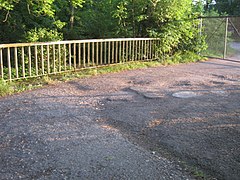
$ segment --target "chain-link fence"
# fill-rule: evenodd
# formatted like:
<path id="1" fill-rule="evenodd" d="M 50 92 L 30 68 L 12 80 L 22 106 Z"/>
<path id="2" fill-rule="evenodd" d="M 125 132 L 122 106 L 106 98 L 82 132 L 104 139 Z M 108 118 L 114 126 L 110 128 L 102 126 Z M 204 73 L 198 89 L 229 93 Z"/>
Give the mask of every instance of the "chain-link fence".
<path id="1" fill-rule="evenodd" d="M 240 17 L 206 17 L 201 19 L 202 25 L 201 24 L 202 29 L 202 33 L 206 38 L 206 42 L 208 46 L 206 50 L 202 52 L 202 55 L 212 57 L 227 59 L 236 60 L 240 60 Z"/>

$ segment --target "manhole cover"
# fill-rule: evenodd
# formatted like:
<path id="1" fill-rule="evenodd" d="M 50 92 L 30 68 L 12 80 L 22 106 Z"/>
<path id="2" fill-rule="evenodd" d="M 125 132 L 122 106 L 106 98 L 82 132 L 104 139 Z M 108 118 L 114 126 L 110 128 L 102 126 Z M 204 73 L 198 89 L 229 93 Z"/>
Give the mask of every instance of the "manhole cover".
<path id="1" fill-rule="evenodd" d="M 189 98 L 198 96 L 198 94 L 192 91 L 181 91 L 179 92 L 173 93 L 172 95 L 173 97 L 182 98 Z"/>

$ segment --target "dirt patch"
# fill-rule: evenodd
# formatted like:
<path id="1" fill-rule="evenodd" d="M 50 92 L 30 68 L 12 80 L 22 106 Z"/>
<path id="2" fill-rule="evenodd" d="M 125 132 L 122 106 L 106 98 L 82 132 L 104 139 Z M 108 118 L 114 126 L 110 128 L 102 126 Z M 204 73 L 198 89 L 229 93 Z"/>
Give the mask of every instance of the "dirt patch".
<path id="1" fill-rule="evenodd" d="M 196 168 L 203 170 L 207 177 L 221 179 L 239 179 L 240 173 L 240 63 L 217 60 L 210 61 L 183 65 L 151 68 L 104 75 L 78 80 L 49 87 L 0 99 L 0 128 L 1 144 L 0 149 L 1 153 L 0 178 L 5 179 L 121 179 L 193 179 L 203 177 L 199 170 L 191 171 Z M 174 96 L 182 93 L 186 97 Z"/>

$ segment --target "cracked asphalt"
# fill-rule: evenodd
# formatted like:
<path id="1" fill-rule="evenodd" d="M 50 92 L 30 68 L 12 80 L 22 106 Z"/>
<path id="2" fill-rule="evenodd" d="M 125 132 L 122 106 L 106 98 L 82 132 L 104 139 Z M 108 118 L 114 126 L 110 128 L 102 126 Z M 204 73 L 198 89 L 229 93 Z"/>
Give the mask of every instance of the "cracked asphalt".
<path id="1" fill-rule="evenodd" d="M 201 179 L 203 171 L 207 179 L 239 179 L 240 175 L 240 63 L 213 59 L 205 62 L 166 66 L 114 73 L 76 80 L 6 97 L 0 99 L 0 179 Z"/>

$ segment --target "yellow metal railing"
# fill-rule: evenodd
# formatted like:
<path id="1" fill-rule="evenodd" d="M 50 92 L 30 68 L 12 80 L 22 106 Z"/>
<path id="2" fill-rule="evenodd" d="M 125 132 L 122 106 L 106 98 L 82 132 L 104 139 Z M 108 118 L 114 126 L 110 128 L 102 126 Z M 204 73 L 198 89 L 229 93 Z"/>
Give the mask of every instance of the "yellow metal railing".
<path id="1" fill-rule="evenodd" d="M 54 74 L 63 72 L 80 70 L 84 68 L 95 67 L 132 61 L 152 60 L 157 59 L 158 55 L 157 47 L 160 45 L 159 39 L 149 38 L 126 38 L 122 39 L 105 39 L 83 40 L 63 41 L 55 42 L 33 43 L 0 44 L 0 78 L 4 80 L 13 80 L 31 77 L 41 76 L 49 74 Z"/>

